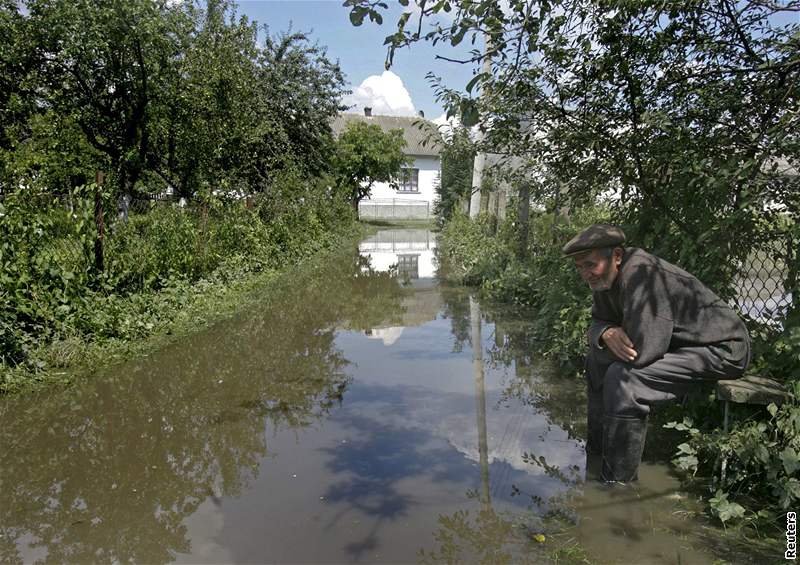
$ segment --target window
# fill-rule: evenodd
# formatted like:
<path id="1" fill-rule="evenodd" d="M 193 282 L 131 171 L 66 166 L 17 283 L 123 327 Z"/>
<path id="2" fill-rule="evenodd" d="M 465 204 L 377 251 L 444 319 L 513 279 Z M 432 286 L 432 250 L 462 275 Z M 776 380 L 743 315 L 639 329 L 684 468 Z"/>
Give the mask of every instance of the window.
<path id="1" fill-rule="evenodd" d="M 398 273 L 404 280 L 415 279 L 419 279 L 419 271 L 418 262 L 419 254 L 400 254 L 398 257 Z"/>
<path id="2" fill-rule="evenodd" d="M 419 169 L 413 168 L 402 168 L 400 176 L 398 180 L 398 192 L 419 192 L 418 183 Z"/>

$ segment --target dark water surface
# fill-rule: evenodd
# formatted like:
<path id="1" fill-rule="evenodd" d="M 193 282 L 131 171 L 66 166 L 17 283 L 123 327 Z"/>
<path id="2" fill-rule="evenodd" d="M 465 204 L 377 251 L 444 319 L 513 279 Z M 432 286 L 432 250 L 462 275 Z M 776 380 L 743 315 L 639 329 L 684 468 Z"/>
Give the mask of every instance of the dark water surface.
<path id="1" fill-rule="evenodd" d="M 434 235 L 424 230 L 383 231 L 331 260 L 284 281 L 281 290 L 232 320 L 64 392 L 0 400 L 0 562 L 282 562 L 324 563 L 545 562 L 569 557 L 597 562 L 644 563 L 711 563 L 720 551 L 663 465 L 645 465 L 640 488 L 610 490 L 583 483 L 584 394 L 580 380 L 562 378 L 536 361 L 535 348 L 526 337 L 530 323 L 476 301 L 463 289 L 440 286 L 435 278 Z"/>

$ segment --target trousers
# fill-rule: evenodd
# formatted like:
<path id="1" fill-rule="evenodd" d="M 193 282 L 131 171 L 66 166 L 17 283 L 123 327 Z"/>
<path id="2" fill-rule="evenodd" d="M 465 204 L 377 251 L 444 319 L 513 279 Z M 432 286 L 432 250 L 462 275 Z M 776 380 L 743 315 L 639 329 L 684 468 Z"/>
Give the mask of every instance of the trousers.
<path id="1" fill-rule="evenodd" d="M 644 367 L 636 367 L 613 356 L 608 350 L 591 347 L 586 362 L 587 389 L 590 405 L 594 399 L 597 406 L 601 397 L 604 416 L 613 416 L 643 418 L 649 414 L 651 405 L 674 400 L 702 386 L 724 379 L 734 379 L 741 376 L 749 363 L 750 353 L 748 342 L 744 357 L 733 358 L 728 354 L 732 349 L 741 351 L 742 347 L 729 349 L 726 344 L 678 348 L 665 354 L 662 358 Z"/>

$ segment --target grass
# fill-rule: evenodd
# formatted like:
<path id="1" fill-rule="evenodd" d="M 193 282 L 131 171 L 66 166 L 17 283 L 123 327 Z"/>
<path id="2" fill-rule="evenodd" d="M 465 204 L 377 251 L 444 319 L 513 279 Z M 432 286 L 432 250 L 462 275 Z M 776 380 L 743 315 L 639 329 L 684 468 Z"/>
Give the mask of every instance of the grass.
<path id="1" fill-rule="evenodd" d="M 433 230 L 438 229 L 436 225 L 435 220 L 432 218 L 423 220 L 409 219 L 361 219 L 360 223 L 370 227 L 385 228 L 415 228 L 422 229 L 424 228 Z"/>

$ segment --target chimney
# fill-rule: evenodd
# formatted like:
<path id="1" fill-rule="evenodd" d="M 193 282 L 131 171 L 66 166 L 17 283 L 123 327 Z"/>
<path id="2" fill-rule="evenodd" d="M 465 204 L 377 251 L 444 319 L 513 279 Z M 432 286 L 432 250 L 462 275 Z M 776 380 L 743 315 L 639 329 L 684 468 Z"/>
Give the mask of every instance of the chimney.
<path id="1" fill-rule="evenodd" d="M 424 118 L 425 117 L 424 112 L 423 110 L 419 110 L 418 113 L 418 114 L 420 118 Z"/>
<path id="2" fill-rule="evenodd" d="M 372 108 L 370 107 L 364 107 L 364 115 L 367 117 L 371 117 L 372 115 Z"/>

